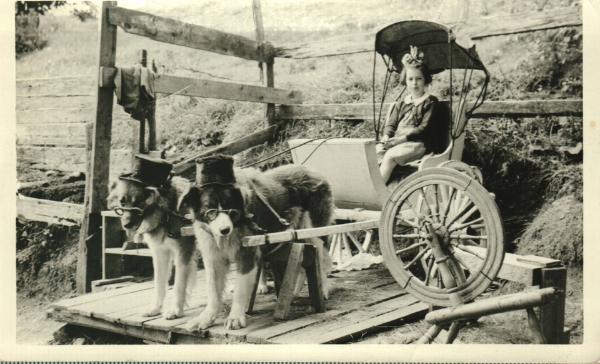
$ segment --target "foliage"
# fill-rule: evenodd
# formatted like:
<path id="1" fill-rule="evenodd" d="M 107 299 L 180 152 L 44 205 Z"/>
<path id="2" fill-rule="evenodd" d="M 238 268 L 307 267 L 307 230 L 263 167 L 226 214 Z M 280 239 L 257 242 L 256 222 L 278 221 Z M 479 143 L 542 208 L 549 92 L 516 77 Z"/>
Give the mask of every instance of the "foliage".
<path id="1" fill-rule="evenodd" d="M 34 13 L 38 14 L 43 15 L 49 10 L 66 4 L 66 1 L 17 1 L 15 5 L 15 15 L 26 15 Z"/>
<path id="2" fill-rule="evenodd" d="M 36 13 L 28 13 L 30 14 L 16 15 L 15 20 L 15 50 L 18 57 L 23 54 L 31 52 L 38 49 L 41 49 L 46 46 L 47 40 L 44 34 L 39 29 L 39 15 Z"/>

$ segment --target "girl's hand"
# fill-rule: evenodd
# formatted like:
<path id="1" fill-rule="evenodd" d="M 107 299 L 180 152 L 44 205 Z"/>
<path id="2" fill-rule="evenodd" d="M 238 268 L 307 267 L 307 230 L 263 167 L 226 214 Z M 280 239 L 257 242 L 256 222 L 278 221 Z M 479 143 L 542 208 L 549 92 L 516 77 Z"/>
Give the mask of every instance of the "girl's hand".
<path id="1" fill-rule="evenodd" d="M 389 136 L 388 135 L 384 135 L 381 139 L 380 141 L 381 143 L 385 143 L 389 140 Z"/>

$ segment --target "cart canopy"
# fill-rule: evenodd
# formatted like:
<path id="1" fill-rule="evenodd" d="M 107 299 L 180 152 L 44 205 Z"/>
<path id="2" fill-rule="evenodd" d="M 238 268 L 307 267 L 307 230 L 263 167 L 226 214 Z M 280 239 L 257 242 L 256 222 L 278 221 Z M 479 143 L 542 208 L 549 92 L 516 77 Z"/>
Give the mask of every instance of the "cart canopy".
<path id="1" fill-rule="evenodd" d="M 402 67 L 401 59 L 404 54 L 409 52 L 410 45 L 417 46 L 424 54 L 424 60 L 432 74 L 438 73 L 450 68 L 459 69 L 475 69 L 487 72 L 474 47 L 467 49 L 452 41 L 452 66 L 450 66 L 449 49 L 449 38 L 452 32 L 450 28 L 433 22 L 414 20 L 395 23 L 384 28 L 376 34 L 375 50 L 383 56 L 388 56 L 392 61 L 396 71 L 400 71 Z"/>

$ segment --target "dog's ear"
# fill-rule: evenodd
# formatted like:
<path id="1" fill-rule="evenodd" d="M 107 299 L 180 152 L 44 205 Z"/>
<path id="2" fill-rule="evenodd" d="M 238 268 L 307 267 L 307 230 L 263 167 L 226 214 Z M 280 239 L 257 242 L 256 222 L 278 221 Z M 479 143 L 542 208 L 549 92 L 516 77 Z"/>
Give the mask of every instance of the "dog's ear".
<path id="1" fill-rule="evenodd" d="M 187 192 L 180 195 L 179 200 L 177 204 L 177 211 L 180 213 L 185 213 L 189 212 L 189 208 L 195 211 L 199 208 L 200 199 L 199 201 L 200 195 L 200 191 L 198 187 L 192 185 Z"/>
<path id="2" fill-rule="evenodd" d="M 146 206 L 149 206 L 158 202 L 159 200 L 160 195 L 158 189 L 154 187 L 149 186 L 144 188 L 146 195 L 146 201 L 145 199 Z"/>
<path id="3" fill-rule="evenodd" d="M 116 188 L 117 183 L 113 181 L 110 186 L 109 191 L 109 193 L 107 197 L 107 208 L 110 209 L 114 208 L 114 207 L 118 206 L 118 196 Z"/>

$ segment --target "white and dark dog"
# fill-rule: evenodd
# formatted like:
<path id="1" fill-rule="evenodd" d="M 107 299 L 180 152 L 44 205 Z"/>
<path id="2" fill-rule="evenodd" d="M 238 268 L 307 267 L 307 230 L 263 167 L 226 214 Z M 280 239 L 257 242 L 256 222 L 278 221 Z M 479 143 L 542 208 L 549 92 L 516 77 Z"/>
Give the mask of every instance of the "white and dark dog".
<path id="1" fill-rule="evenodd" d="M 191 223 L 174 212 L 182 193 L 188 190 L 191 183 L 187 179 L 176 177 L 170 178 L 171 164 L 163 160 L 138 155 L 136 159 L 136 167 L 134 172 L 121 175 L 113 186 L 107 200 L 108 206 L 120 216 L 122 228 L 137 242 L 145 242 L 151 250 L 154 272 L 154 297 L 149 309 L 143 314 L 147 316 L 158 316 L 162 311 L 164 319 L 172 319 L 183 316 L 186 297 L 194 287 L 197 269 L 196 244 L 193 237 L 182 237 L 179 232 L 182 226 Z M 163 305 L 173 262 L 175 266 L 175 281 L 174 285 L 175 297 L 173 306 L 163 310 Z"/>
<path id="2" fill-rule="evenodd" d="M 234 284 L 233 300 L 230 312 L 224 326 L 229 329 L 238 329 L 246 326 L 246 310 L 256 279 L 257 266 L 263 253 L 260 247 L 242 247 L 242 237 L 260 233 L 281 231 L 290 228 L 295 229 L 324 226 L 331 223 L 333 211 L 333 200 L 330 185 L 320 176 L 304 167 L 297 165 L 287 165 L 264 172 L 252 169 L 233 169 L 233 158 L 220 155 L 197 160 L 196 183 L 180 201 L 180 213 L 192 214 L 194 231 L 207 275 L 207 305 L 202 313 L 187 323 L 187 330 L 205 329 L 213 324 L 221 309 L 225 282 L 230 263 L 237 263 L 238 276 Z M 290 244 L 282 244 L 273 255 L 266 252 L 275 280 L 276 291 L 280 288 L 290 250 Z M 304 254 L 304 267 L 312 263 L 306 261 L 317 257 Z M 324 243 L 316 237 L 311 243 L 318 245 Z"/>

